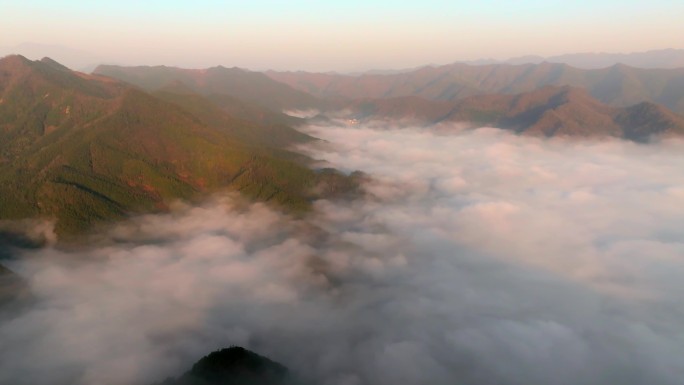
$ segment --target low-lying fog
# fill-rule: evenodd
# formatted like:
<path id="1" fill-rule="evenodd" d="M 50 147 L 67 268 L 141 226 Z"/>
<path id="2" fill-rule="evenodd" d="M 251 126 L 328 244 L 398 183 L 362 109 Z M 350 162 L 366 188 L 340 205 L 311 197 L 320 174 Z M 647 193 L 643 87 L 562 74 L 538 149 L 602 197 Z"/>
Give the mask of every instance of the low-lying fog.
<path id="1" fill-rule="evenodd" d="M 345 171 L 363 170 L 375 178 L 365 186 L 367 197 L 351 202 L 317 201 L 313 215 L 297 222 L 260 204 L 244 206 L 233 196 L 218 197 L 200 207 L 178 206 L 172 214 L 144 216 L 115 227 L 88 251 L 68 252 L 51 249 L 24 252 L 28 257 L 9 266 L 27 277 L 40 303 L 0 326 L 0 384 L 146 384 L 174 375 L 211 350 L 237 343 L 276 360 L 319 385 L 462 384 L 682 384 L 684 367 L 684 143 L 676 142 L 641 145 L 620 141 L 584 142 L 517 137 L 504 131 L 485 129 L 446 134 L 420 129 L 376 130 L 359 127 L 310 127 L 310 132 L 328 142 L 306 148 L 307 153 Z"/>

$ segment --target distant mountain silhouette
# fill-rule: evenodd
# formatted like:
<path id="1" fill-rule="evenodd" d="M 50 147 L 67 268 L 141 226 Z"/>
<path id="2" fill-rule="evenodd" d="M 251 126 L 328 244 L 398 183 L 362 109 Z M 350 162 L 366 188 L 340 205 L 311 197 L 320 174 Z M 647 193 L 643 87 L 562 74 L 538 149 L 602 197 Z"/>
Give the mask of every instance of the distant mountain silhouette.
<path id="1" fill-rule="evenodd" d="M 273 79 L 321 98 L 334 99 L 390 98 L 412 96 L 417 96 L 425 99 L 453 101 L 476 95 L 503 94 L 514 94 L 531 91 L 548 85 L 586 88 L 592 96 L 602 102 L 617 107 L 625 107 L 646 101 L 663 105 L 678 113 L 684 113 L 684 68 L 672 69 L 643 69 L 620 65 L 594 70 L 578 69 L 565 64 L 549 63 L 517 65 L 504 64 L 474 65 L 457 63 L 438 67 L 424 67 L 411 72 L 386 75 L 366 75 L 356 76 L 299 72 L 266 72 Z"/>
<path id="2" fill-rule="evenodd" d="M 577 68 L 590 69 L 597 69 L 609 67 L 618 64 L 622 64 L 639 68 L 658 68 L 663 69 L 684 68 L 684 49 L 663 49 L 661 50 L 652 50 L 643 52 L 623 53 L 598 53 L 590 52 L 566 54 L 546 57 L 536 56 L 526 56 L 509 59 L 503 62 L 510 64 L 535 64 L 543 62 L 560 63 L 566 64 Z"/>
<path id="3" fill-rule="evenodd" d="M 527 55 L 501 60 L 486 58 L 474 60 L 457 60 L 453 63 L 458 63 L 476 66 L 498 64 L 522 65 L 527 64 L 540 64 L 544 62 L 566 64 L 573 67 L 583 69 L 598 69 L 605 68 L 620 64 L 638 68 L 653 69 L 667 69 L 684 68 L 684 49 L 673 49 L 650 50 L 642 52 L 622 53 L 590 52 L 574 53 L 551 56 Z M 435 63 L 411 68 L 391 69 L 380 69 L 347 73 L 347 75 L 387 75 L 411 72 L 426 67 L 439 67 Z"/>
<path id="4" fill-rule="evenodd" d="M 101 65 L 96 68 L 93 73 L 118 79 L 137 86 L 149 91 L 156 91 L 174 84 L 182 83 L 195 93 L 211 98 L 216 95 L 228 96 L 279 111 L 286 109 L 310 108 L 317 105 L 318 101 L 312 96 L 275 81 L 261 73 L 237 68 L 228 68 L 220 66 L 200 70 L 161 66 L 147 67 L 127 67 L 107 65 Z"/>

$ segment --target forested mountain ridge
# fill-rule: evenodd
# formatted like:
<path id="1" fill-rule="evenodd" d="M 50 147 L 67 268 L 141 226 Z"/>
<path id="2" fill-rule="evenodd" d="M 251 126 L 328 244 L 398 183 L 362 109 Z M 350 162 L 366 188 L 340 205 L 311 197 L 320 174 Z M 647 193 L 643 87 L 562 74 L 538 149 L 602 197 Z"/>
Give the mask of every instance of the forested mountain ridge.
<path id="1" fill-rule="evenodd" d="M 347 186 L 343 176 L 330 171 L 317 173 L 306 166 L 303 156 L 287 151 L 283 146 L 288 143 L 309 138 L 297 132 L 274 141 L 273 131 L 292 129 L 231 117 L 200 98 L 198 104 L 210 110 L 215 121 L 210 122 L 208 118 L 172 100 L 175 96 L 160 98 L 110 78 L 74 72 L 49 59 L 30 61 L 18 55 L 0 59 L 0 219 L 17 219 L 35 217 L 56 219 L 56 232 L 63 235 L 83 232 L 95 224 L 126 216 L 131 213 L 165 210 L 174 199 L 188 199 L 223 188 L 237 190 L 254 199 L 274 202 L 293 210 L 306 210 L 316 191 L 331 191 Z M 321 182 L 330 188 L 316 188 Z"/>
<path id="2" fill-rule="evenodd" d="M 513 95 L 501 94 L 473 96 L 451 102 L 427 100 L 415 96 L 383 99 L 366 99 L 339 103 L 333 111 L 341 109 L 348 112 L 346 118 L 360 120 L 382 120 L 407 124 L 427 125 L 453 123 L 472 128 L 488 126 L 512 130 L 518 133 L 544 136 L 591 137 L 618 137 L 636 141 L 646 141 L 657 135 L 684 135 L 684 118 L 661 106 L 646 102 L 623 108 L 609 106 L 593 98 L 586 90 L 567 86 L 561 87 L 547 86 L 536 90 Z"/>

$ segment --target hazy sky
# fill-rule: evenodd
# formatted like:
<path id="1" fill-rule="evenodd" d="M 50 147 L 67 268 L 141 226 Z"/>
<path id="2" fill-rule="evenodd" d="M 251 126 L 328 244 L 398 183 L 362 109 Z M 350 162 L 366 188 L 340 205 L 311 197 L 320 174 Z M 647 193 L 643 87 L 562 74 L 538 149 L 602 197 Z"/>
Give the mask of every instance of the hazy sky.
<path id="1" fill-rule="evenodd" d="M 680 0 L 586 0 L 564 1 L 559 0 L 411 1 L 302 1 L 231 1 L 209 0 L 182 1 L 82 0 L 0 0 L 0 47 L 11 47 L 28 42 L 63 46 L 88 52 L 99 59 L 126 64 L 163 64 L 189 66 L 225 65 L 261 69 L 352 70 L 374 68 L 399 68 L 482 58 L 502 58 L 530 54 L 550 55 L 586 51 L 627 52 L 666 48 L 684 48 L 681 38 L 684 34 L 684 2 Z"/>

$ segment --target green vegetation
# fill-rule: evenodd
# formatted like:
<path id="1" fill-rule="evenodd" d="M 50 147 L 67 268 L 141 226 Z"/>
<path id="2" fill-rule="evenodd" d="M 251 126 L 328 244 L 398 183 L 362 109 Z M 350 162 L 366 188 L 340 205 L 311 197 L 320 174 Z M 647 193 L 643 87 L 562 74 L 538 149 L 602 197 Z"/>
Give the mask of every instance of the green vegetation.
<path id="1" fill-rule="evenodd" d="M 284 145 L 312 139 L 280 123 L 262 123 L 232 117 L 208 100 L 197 95 L 165 93 L 159 98 L 112 80 L 73 73 L 53 62 L 32 62 L 20 57 L 9 57 L 0 61 L 0 73 L 6 74 L 0 81 L 0 219 L 56 218 L 56 232 L 63 237 L 82 233 L 95 224 L 123 217 L 135 213 L 166 210 L 174 199 L 193 199 L 226 188 L 239 191 L 248 197 L 277 204 L 285 209 L 300 212 L 308 209 L 311 201 L 323 191 L 331 192 L 331 188 L 320 188 L 321 184 L 333 185 L 332 192 L 352 188 L 350 183 L 337 181 L 349 179 L 338 173 L 316 172 L 307 167 L 305 157 L 285 150 Z"/>
<path id="2" fill-rule="evenodd" d="M 300 120 L 281 113 L 276 113 L 266 109 L 243 102 L 227 96 L 215 95 L 204 97 L 197 94 L 181 92 L 168 89 L 163 91 L 154 92 L 154 96 L 177 105 L 189 112 L 207 126 L 226 132 L 234 138 L 250 145 L 283 148 L 295 143 L 301 143 L 314 139 L 294 129 L 291 125 L 301 124 Z"/>

